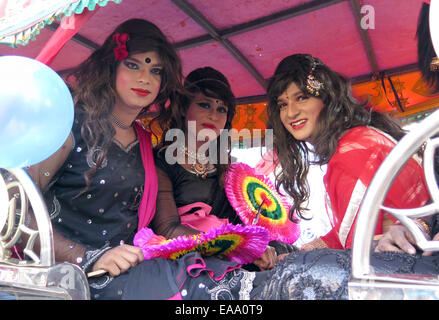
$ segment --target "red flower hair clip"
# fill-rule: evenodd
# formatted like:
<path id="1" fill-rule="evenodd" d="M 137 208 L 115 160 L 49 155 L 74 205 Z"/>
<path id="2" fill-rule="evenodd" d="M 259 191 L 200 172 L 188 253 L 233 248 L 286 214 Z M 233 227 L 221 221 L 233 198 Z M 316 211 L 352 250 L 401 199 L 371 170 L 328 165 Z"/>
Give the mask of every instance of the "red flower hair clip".
<path id="1" fill-rule="evenodd" d="M 113 50 L 115 55 L 115 60 L 119 61 L 123 60 L 128 57 L 128 53 L 126 45 L 127 40 L 129 39 L 129 35 L 126 33 L 117 33 L 113 35 L 113 39 L 116 43 L 117 44 L 114 48 Z"/>

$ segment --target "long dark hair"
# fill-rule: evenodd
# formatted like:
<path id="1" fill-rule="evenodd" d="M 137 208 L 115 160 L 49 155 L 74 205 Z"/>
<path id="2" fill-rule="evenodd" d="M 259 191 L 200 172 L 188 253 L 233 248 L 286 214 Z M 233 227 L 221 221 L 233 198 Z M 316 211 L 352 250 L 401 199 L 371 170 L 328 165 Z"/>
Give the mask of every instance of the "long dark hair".
<path id="1" fill-rule="evenodd" d="M 285 58 L 279 63 L 274 74 L 269 81 L 267 92 L 268 96 L 268 119 L 267 128 L 273 129 L 273 146 L 279 160 L 278 164 L 282 170 L 276 174 L 276 187 L 279 191 L 280 185 L 292 198 L 294 203 L 290 213 L 291 220 L 295 211 L 303 218 L 304 204 L 309 198 L 309 187 L 306 179 L 310 164 L 326 165 L 335 152 L 341 135 L 347 130 L 354 127 L 370 125 L 389 134 L 398 141 L 405 133 L 397 123 L 388 116 L 366 107 L 366 103 L 361 103 L 352 96 L 351 87 L 347 80 L 342 76 L 325 65 L 318 59 L 306 54 L 295 54 Z M 278 98 L 293 81 L 304 94 L 310 95 L 306 89 L 307 79 L 314 64 L 313 76 L 325 86 L 319 92 L 317 98 L 322 100 L 324 107 L 318 116 L 317 131 L 313 139 L 313 153 L 316 159 L 310 160 L 310 149 L 306 142 L 296 140 L 285 128 L 280 119 L 280 112 L 277 102 Z"/>
<path id="2" fill-rule="evenodd" d="M 169 114 L 168 129 L 179 129 L 185 132 L 187 131 L 185 118 L 190 105 L 196 94 L 200 93 L 208 97 L 214 98 L 222 100 L 227 107 L 227 117 L 224 129 L 231 129 L 233 118 L 236 112 L 236 100 L 231 88 L 230 84 L 226 77 L 219 71 L 211 67 L 202 67 L 194 70 L 188 74 L 184 81 L 184 88 L 186 92 L 178 95 L 178 107 L 176 103 L 176 108 L 168 108 Z M 218 174 L 219 183 L 223 187 L 225 173 L 231 161 L 230 153 L 231 149 L 230 134 L 227 142 L 228 164 L 223 164 L 219 163 L 215 164 Z M 162 150 L 173 142 L 171 141 L 165 141 L 164 137 L 166 136 L 167 130 L 163 134 L 159 149 Z M 224 146 L 220 146 L 221 137 L 216 138 L 217 148 L 217 159 L 220 159 L 219 153 L 225 151 Z"/>
<path id="3" fill-rule="evenodd" d="M 125 33 L 129 35 L 129 39 L 126 43 L 127 49 L 129 55 L 151 51 L 157 52 L 163 65 L 163 70 L 160 89 L 157 97 L 153 103 L 144 107 L 138 118 L 145 114 L 151 105 L 156 105 L 158 109 L 158 115 L 155 119 L 162 127 L 166 125 L 165 107 L 168 101 L 171 105 L 175 104 L 177 92 L 182 89 L 182 71 L 180 59 L 173 46 L 157 26 L 147 20 L 139 19 L 130 19 L 121 24 L 107 37 L 102 46 L 95 51 L 71 73 L 75 82 L 71 84 L 73 98 L 78 112 L 83 114 L 83 119 L 81 134 L 85 141 L 90 152 L 98 146 L 102 149 L 96 160 L 96 165 L 84 174 L 87 186 L 80 194 L 86 191 L 90 183 L 90 179 L 96 172 L 103 162 L 115 134 L 115 130 L 109 117 L 114 107 L 116 99 L 115 83 L 117 66 L 121 62 L 115 59 L 114 49 L 117 44 L 112 36 L 117 33 L 121 34 Z"/>
<path id="4" fill-rule="evenodd" d="M 430 69 L 430 65 L 433 58 L 438 56 L 437 55 L 433 47 L 430 33 L 429 18 L 429 13 L 430 5 L 426 3 L 423 3 L 419 14 L 418 20 L 417 33 L 416 33 L 418 41 L 417 45 L 418 49 L 418 66 L 421 71 L 422 77 L 427 83 L 435 92 L 439 91 L 439 71 L 433 72 Z"/>

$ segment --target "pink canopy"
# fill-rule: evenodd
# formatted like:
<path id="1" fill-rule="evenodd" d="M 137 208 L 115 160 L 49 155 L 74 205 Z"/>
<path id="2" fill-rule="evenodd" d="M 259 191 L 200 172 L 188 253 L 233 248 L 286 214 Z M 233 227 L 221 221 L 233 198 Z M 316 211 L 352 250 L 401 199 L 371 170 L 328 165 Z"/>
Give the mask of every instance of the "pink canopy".
<path id="1" fill-rule="evenodd" d="M 184 74 L 198 67 L 209 65 L 221 71 L 227 76 L 240 103 L 264 101 L 266 79 L 272 75 L 277 64 L 283 57 L 295 53 L 309 53 L 318 57 L 324 62 L 356 83 L 370 80 L 373 76 L 382 73 L 393 76 L 417 69 L 416 29 L 419 12 L 422 4 L 422 0 L 370 0 L 366 2 L 357 0 L 190 0 L 130 0 L 106 1 L 102 0 L 76 1 L 68 0 L 56 1 L 48 0 L 58 4 L 63 3 L 65 7 L 56 9 L 62 13 L 81 14 L 85 6 L 94 13 L 60 51 L 51 64 L 52 68 L 62 74 L 87 57 L 119 23 L 130 18 L 145 18 L 155 23 L 175 42 L 183 61 Z M 5 45 L 0 46 L 0 55 L 21 55 L 35 58 L 53 35 L 61 20 L 56 17 L 51 22 L 39 16 L 39 33 L 34 32 L 34 38 L 15 48 Z M 40 0 L 2 1 L 0 7 L 0 44 L 5 33 L 2 29 L 2 20 L 8 13 L 8 2 L 21 3 L 23 10 L 34 2 L 45 2 Z M 79 3 L 83 8 L 72 8 Z"/>

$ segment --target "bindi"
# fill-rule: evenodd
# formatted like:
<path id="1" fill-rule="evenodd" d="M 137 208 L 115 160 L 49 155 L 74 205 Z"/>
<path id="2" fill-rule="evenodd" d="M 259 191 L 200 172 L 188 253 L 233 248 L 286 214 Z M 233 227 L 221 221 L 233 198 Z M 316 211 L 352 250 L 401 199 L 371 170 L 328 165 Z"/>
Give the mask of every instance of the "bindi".
<path id="1" fill-rule="evenodd" d="M 145 61 L 147 64 L 151 63 L 151 60 L 148 56 L 145 60 Z"/>

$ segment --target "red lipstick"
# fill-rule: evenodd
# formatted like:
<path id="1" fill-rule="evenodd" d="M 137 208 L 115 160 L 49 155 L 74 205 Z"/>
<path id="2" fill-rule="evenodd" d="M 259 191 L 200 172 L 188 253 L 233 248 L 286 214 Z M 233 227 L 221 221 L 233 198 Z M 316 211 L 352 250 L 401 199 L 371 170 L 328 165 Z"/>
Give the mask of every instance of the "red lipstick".
<path id="1" fill-rule="evenodd" d="M 209 129 L 215 130 L 216 128 L 216 126 L 212 124 L 208 123 L 202 123 L 202 126 Z"/>
<path id="2" fill-rule="evenodd" d="M 303 128 L 307 122 L 307 120 L 306 119 L 302 119 L 294 122 L 291 122 L 291 125 L 294 130 L 299 130 Z"/>
<path id="3" fill-rule="evenodd" d="M 148 96 L 151 92 L 148 90 L 143 89 L 139 88 L 132 88 L 131 90 L 138 95 L 144 97 Z"/>

